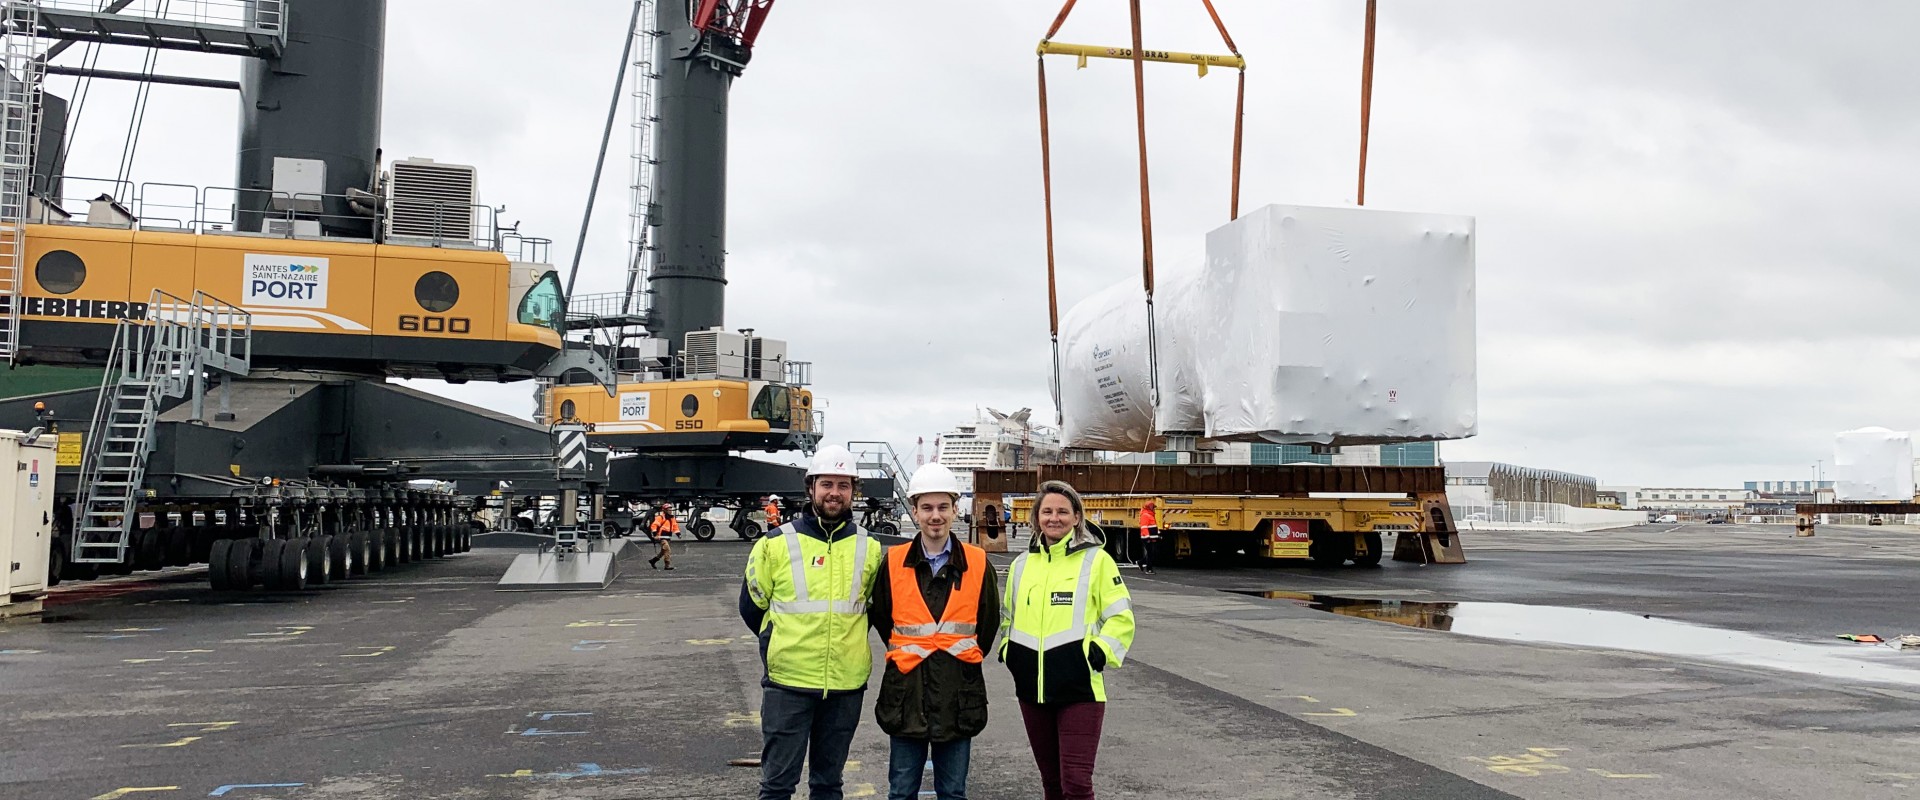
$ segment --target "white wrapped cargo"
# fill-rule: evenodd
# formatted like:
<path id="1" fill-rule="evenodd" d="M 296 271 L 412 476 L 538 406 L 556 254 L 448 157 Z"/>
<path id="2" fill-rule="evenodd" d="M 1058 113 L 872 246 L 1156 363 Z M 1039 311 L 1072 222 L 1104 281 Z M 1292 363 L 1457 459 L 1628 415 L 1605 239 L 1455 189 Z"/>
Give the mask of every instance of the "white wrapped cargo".
<path id="1" fill-rule="evenodd" d="M 1909 502 L 1914 499 L 1914 460 L 1910 434 L 1877 427 L 1868 427 L 1837 434 L 1835 448 L 1836 484 L 1836 500 L 1845 502 L 1892 501 Z"/>
<path id="2" fill-rule="evenodd" d="M 1258 209 L 1207 235 L 1208 258 L 1194 300 L 1218 321 L 1203 327 L 1195 346 L 1209 438 L 1350 445 L 1467 438 L 1477 433 L 1474 253 L 1474 222 L 1472 217 L 1373 210 L 1274 205 Z"/>
<path id="3" fill-rule="evenodd" d="M 1160 448 L 1160 440 L 1154 434 L 1154 411 L 1149 373 L 1147 314 L 1144 288 L 1136 281 L 1114 285 L 1070 308 L 1061 319 L 1060 385 L 1054 388 L 1061 406 L 1063 444 L 1070 448 L 1139 452 Z"/>
<path id="4" fill-rule="evenodd" d="M 1337 207 L 1267 206 L 1209 233 L 1205 266 L 1197 272 L 1167 275 L 1156 294 L 1161 405 L 1155 409 L 1149 383 L 1144 291 L 1129 280 L 1074 306 L 1062 319 L 1063 434 L 1067 447 L 1135 451 L 1158 448 L 1164 432 L 1200 432 L 1209 440 L 1352 445 L 1467 438 L 1477 433 L 1474 255 L 1473 218 Z"/>

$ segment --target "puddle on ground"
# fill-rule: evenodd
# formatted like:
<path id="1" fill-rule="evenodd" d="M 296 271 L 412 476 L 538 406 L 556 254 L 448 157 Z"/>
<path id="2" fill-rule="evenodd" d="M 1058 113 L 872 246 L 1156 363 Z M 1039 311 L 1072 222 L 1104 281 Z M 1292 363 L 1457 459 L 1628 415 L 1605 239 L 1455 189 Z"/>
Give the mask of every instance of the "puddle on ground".
<path id="1" fill-rule="evenodd" d="M 1315 610 L 1474 637 L 1623 650 L 1769 668 L 1825 677 L 1920 686 L 1920 653 L 1902 653 L 1886 646 L 1783 641 L 1753 634 L 1628 613 L 1566 607 L 1489 602 L 1437 602 L 1355 598 L 1284 591 L 1227 590 L 1237 594 L 1294 602 Z"/>

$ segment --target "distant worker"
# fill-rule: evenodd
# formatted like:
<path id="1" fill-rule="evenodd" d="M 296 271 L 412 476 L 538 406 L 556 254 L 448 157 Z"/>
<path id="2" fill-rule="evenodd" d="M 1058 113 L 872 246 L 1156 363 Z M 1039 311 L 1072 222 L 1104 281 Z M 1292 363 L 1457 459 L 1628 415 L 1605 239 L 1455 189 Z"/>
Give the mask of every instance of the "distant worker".
<path id="1" fill-rule="evenodd" d="M 1013 520 L 1013 514 L 1011 510 L 1011 505 L 1005 505 L 1002 510 L 1003 523 L 1010 535 L 1014 529 Z"/>
<path id="2" fill-rule="evenodd" d="M 1063 481 L 1048 481 L 1040 486 L 1034 509 L 1034 533 L 1029 550 L 1013 561 L 1002 606 L 1005 614 L 1000 657 L 1011 670 L 1032 751 L 1043 780 L 1045 800 L 1093 800 L 1092 778 L 1107 700 L 1102 674 L 1107 666 L 1121 667 L 1133 642 L 1135 620 L 1126 586 L 1097 529 L 1085 523 L 1084 503 L 1078 493 Z"/>
<path id="3" fill-rule="evenodd" d="M 869 620 L 888 649 L 875 716 L 881 728 L 890 735 L 889 800 L 917 800 L 921 793 L 923 766 L 931 759 L 937 800 L 965 800 L 971 741 L 987 724 L 987 697 L 981 666 L 1001 622 L 994 568 L 981 548 L 955 541 L 951 529 L 956 517 L 959 481 L 949 468 L 934 462 L 915 470 L 908 487 L 910 511 L 920 533 L 914 540 L 888 549 L 885 575 L 875 582 Z"/>
<path id="4" fill-rule="evenodd" d="M 829 446 L 815 454 L 807 474 L 808 506 L 794 520 L 757 541 L 748 559 L 739 604 L 741 617 L 758 636 L 764 666 L 761 714 L 763 739 L 760 800 L 788 800 L 796 789 L 803 763 L 809 765 L 810 797 L 816 800 L 842 800 L 844 768 L 861 713 L 872 662 L 867 635 L 867 610 L 876 577 L 884 570 L 884 547 L 853 522 L 851 502 L 859 479 L 854 456 L 843 447 Z"/>
<path id="5" fill-rule="evenodd" d="M 769 495 L 763 509 L 765 516 L 765 529 L 770 532 L 782 524 L 778 496 Z"/>
<path id="6" fill-rule="evenodd" d="M 681 528 L 670 503 L 663 503 L 659 511 L 655 514 L 650 527 L 658 547 L 656 554 L 648 562 L 651 567 L 658 569 L 658 562 L 665 560 L 665 569 L 671 571 L 675 569 L 672 564 L 671 537 L 680 532 Z"/>
<path id="7" fill-rule="evenodd" d="M 1159 539 L 1155 501 L 1149 498 L 1144 504 L 1140 513 L 1139 521 L 1138 552 L 1134 560 L 1143 574 L 1153 574 L 1152 558 Z"/>

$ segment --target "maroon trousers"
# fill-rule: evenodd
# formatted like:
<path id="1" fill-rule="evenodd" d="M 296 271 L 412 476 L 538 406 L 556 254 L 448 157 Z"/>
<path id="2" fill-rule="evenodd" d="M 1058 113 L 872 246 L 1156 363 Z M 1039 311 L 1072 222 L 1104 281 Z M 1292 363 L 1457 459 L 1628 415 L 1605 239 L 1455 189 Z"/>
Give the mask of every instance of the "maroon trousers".
<path id="1" fill-rule="evenodd" d="M 1095 796 L 1092 780 L 1104 716 L 1105 703 L 1094 702 L 1034 704 L 1023 700 L 1020 705 L 1031 747 L 1043 780 L 1045 800 L 1093 800 Z"/>

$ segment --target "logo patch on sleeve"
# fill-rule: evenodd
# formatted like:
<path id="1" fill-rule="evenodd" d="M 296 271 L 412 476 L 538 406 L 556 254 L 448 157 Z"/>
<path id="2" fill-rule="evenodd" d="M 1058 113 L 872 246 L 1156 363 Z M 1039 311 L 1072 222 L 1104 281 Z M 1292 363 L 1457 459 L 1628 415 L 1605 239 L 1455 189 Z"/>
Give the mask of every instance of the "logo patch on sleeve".
<path id="1" fill-rule="evenodd" d="M 825 555 L 818 555 L 813 558 L 811 565 L 813 568 L 825 567 L 827 559 Z"/>
<path id="2" fill-rule="evenodd" d="M 1112 583 L 1117 586 L 1122 584 L 1122 579 L 1120 575 L 1115 575 L 1112 580 Z"/>
<path id="3" fill-rule="evenodd" d="M 1051 605 L 1072 605 L 1074 600 L 1073 592 L 1052 592 L 1050 600 Z"/>

